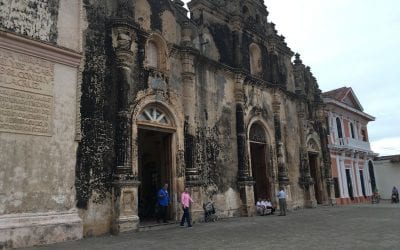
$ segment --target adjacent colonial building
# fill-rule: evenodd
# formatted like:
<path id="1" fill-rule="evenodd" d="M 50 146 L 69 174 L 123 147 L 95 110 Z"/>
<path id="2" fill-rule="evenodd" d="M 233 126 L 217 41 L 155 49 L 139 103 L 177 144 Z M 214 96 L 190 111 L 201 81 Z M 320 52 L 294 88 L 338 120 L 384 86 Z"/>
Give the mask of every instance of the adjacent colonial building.
<path id="1" fill-rule="evenodd" d="M 382 156 L 374 158 L 374 167 L 376 178 L 377 188 L 379 193 L 383 199 L 391 199 L 392 189 L 395 186 L 398 190 L 400 187 L 400 155 L 390 155 L 386 156 Z"/>
<path id="2" fill-rule="evenodd" d="M 376 187 L 376 182 L 374 172 L 373 159 L 375 156 L 371 149 L 368 136 L 367 124 L 376 119 L 370 115 L 365 113 L 353 90 L 348 87 L 343 87 L 323 93 L 323 99 L 326 106 L 327 120 L 329 127 L 328 146 L 329 144 L 332 171 L 332 175 L 334 183 L 336 200 L 338 204 L 345 204 L 358 202 L 362 202 L 369 199 Z"/>
<path id="3" fill-rule="evenodd" d="M 316 79 L 298 54 L 294 54 L 269 20 L 266 7 L 261 0 L 194 0 L 189 3 L 190 17 L 181 0 L 110 0 L 83 1 L 57 0 L 51 1 L 28 0 L 24 1 L 7 1 L 0 5 L 1 20 L 0 47 L 0 111 L 0 242 L 9 248 L 74 239 L 86 236 L 135 230 L 148 221 L 153 221 L 157 190 L 165 183 L 169 183 L 171 199 L 168 213 L 171 220 L 177 220 L 181 213 L 178 197 L 186 185 L 190 188 L 195 202 L 191 210 L 195 221 L 203 216 L 202 203 L 213 200 L 219 214 L 226 217 L 253 215 L 255 198 L 262 197 L 274 199 L 280 185 L 287 190 L 289 208 L 306 207 L 332 203 L 334 198 L 330 159 L 327 143 L 329 131 L 332 144 L 340 147 L 332 155 L 333 160 L 342 164 L 343 172 L 333 174 L 341 180 L 340 185 L 347 185 L 345 167 L 351 167 L 348 177 L 354 188 L 341 190 L 340 196 L 346 198 L 351 190 L 353 197 L 362 197 L 362 184 L 356 184 L 360 174 L 365 177 L 365 197 L 370 194 L 366 166 L 370 153 L 362 142 L 362 136 L 366 136 L 366 121 L 374 119 L 360 111 L 361 107 L 333 100 L 331 114 L 345 126 L 345 119 L 353 119 L 354 141 L 341 126 L 342 135 L 333 143 L 336 134 L 328 130 L 323 108 L 324 104 Z M 361 145 L 361 149 L 340 151 L 343 143 L 347 146 L 353 141 Z M 335 109 L 349 106 L 343 114 Z M 355 157 L 356 163 L 347 161 Z"/>

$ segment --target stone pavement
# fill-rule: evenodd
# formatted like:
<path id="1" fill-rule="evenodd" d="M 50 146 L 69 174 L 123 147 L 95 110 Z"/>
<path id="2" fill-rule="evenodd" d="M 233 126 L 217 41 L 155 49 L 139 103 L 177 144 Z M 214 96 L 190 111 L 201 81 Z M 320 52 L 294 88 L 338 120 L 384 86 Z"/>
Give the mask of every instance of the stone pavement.
<path id="1" fill-rule="evenodd" d="M 291 212 L 285 218 L 275 215 L 262 217 L 240 218 L 234 218 L 211 223 L 196 223 L 193 228 L 182 228 L 178 226 L 161 230 L 133 233 L 127 233 L 116 236 L 108 236 L 84 239 L 80 241 L 64 243 L 42 247 L 32 248 L 38 250 L 59 249 L 63 250 L 78 249 L 204 249 L 400 249 L 400 205 L 396 204 L 380 203 L 382 204 L 367 204 L 336 207 L 319 207 L 315 209 L 302 209 Z"/>

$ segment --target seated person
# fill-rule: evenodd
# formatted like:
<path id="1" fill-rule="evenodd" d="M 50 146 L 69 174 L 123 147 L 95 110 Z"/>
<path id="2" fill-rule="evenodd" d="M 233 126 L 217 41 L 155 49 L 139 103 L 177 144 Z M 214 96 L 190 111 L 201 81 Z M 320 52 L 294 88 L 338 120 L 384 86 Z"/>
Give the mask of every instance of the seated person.
<path id="1" fill-rule="evenodd" d="M 256 204 L 256 210 L 258 215 L 264 215 L 265 209 L 265 207 L 261 198 L 258 198 L 258 200 Z"/>
<path id="2" fill-rule="evenodd" d="M 272 202 L 268 199 L 265 204 L 267 210 L 270 210 L 270 214 L 274 214 L 275 210 L 275 209 L 272 204 Z"/>
<path id="3" fill-rule="evenodd" d="M 262 204 L 264 207 L 264 211 L 263 215 L 267 215 L 271 213 L 271 209 L 269 208 L 268 207 L 269 204 L 266 198 L 264 198 L 263 197 Z"/>

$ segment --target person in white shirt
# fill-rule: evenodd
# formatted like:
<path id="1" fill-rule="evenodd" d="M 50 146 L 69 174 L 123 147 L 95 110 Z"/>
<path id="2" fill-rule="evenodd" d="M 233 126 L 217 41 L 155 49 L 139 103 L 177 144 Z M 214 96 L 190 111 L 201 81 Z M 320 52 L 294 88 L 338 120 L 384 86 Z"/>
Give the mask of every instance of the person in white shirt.
<path id="1" fill-rule="evenodd" d="M 273 214 L 274 214 L 275 210 L 275 209 L 272 204 L 272 202 L 268 199 L 266 202 L 266 209 L 271 211 L 268 213 Z"/>
<path id="2" fill-rule="evenodd" d="M 268 203 L 267 202 L 266 198 L 263 198 L 262 201 L 262 203 L 261 203 L 264 208 L 263 215 L 268 215 L 269 213 L 268 209 L 267 208 Z"/>
<path id="3" fill-rule="evenodd" d="M 262 198 L 258 198 L 258 200 L 256 204 L 256 210 L 258 215 L 264 215 L 265 207 L 262 200 L 260 199 Z"/>

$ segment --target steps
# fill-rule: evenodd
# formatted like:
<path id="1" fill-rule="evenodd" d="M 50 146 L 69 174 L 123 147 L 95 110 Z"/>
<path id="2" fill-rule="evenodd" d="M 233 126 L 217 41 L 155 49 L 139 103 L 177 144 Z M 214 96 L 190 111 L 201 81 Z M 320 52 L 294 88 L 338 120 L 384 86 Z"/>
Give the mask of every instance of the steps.
<path id="1" fill-rule="evenodd" d="M 173 228 L 179 227 L 179 223 L 174 221 L 174 222 L 163 223 L 149 222 L 139 224 L 138 231 L 141 232 L 151 231 L 158 230 Z"/>

